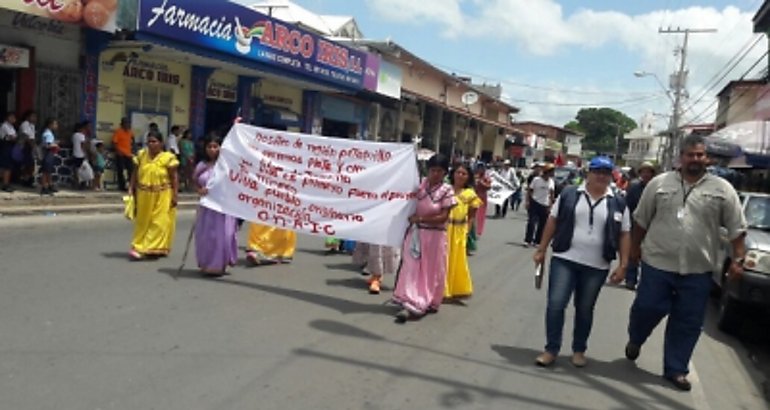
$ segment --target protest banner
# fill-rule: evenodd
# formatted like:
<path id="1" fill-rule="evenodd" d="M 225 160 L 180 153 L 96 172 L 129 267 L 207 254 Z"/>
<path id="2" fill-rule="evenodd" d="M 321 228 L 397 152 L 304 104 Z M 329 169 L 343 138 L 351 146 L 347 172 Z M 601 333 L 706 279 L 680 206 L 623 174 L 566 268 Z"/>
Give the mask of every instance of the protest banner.
<path id="1" fill-rule="evenodd" d="M 492 182 L 492 186 L 488 192 L 487 197 L 487 202 L 497 205 L 502 205 L 506 199 L 512 195 L 516 188 L 512 183 L 504 178 L 498 173 L 495 171 L 489 171 L 489 176 Z"/>
<path id="2" fill-rule="evenodd" d="M 376 244 L 401 247 L 408 224 L 408 217 L 414 213 L 419 179 L 413 144 L 382 143 L 325 137 L 266 129 L 244 124 L 235 124 L 229 132 L 220 150 L 220 155 L 208 184 L 208 195 L 202 199 L 201 206 L 257 223 L 317 236 L 330 236 Z"/>

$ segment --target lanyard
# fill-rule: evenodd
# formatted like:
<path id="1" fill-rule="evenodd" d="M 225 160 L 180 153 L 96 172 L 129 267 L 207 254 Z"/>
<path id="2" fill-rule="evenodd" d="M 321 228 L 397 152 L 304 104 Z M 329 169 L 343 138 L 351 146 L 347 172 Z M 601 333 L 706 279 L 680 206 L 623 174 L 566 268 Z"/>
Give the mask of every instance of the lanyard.
<path id="1" fill-rule="evenodd" d="M 682 208 L 686 207 L 687 200 L 690 195 L 696 187 L 697 183 L 690 188 L 689 190 L 685 190 L 685 187 L 683 179 L 681 180 L 680 181 L 681 185 L 683 194 L 683 201 Z"/>
<path id="2" fill-rule="evenodd" d="M 597 206 L 605 199 L 605 196 L 604 196 L 592 204 L 589 196 L 587 192 L 584 192 L 584 196 L 586 200 L 589 207 L 589 228 L 592 232 L 594 224 L 594 211 Z"/>

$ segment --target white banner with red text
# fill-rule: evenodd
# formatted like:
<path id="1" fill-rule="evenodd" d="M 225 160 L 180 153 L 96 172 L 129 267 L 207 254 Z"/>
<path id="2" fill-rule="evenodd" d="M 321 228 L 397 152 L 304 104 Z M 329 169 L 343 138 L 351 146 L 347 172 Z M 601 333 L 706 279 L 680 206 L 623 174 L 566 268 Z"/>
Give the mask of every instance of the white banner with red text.
<path id="1" fill-rule="evenodd" d="M 488 174 L 491 180 L 491 187 L 487 194 L 487 202 L 497 205 L 502 205 L 506 199 L 514 193 L 515 188 L 511 182 L 507 180 L 501 175 L 495 171 L 489 171 Z"/>
<path id="2" fill-rule="evenodd" d="M 235 124 L 229 132 L 221 148 L 212 178 L 208 182 L 208 193 L 201 201 L 202 206 L 252 222 L 324 237 L 335 237 L 375 244 L 401 247 L 408 224 L 408 217 L 414 213 L 419 176 L 413 144 L 383 143 L 325 137 L 266 129 L 244 124 Z"/>

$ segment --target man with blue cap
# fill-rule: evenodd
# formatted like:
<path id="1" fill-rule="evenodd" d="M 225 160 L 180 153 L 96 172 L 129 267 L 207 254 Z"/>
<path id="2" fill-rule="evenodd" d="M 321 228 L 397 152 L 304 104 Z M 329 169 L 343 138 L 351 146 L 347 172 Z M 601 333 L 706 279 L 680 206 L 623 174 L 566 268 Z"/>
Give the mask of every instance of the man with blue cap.
<path id="1" fill-rule="evenodd" d="M 564 189 L 552 208 L 540 243 L 533 259 L 537 265 L 544 264 L 547 248 L 550 243 L 554 254 L 551 259 L 546 318 L 546 330 L 547 342 L 544 352 L 535 359 L 538 366 L 549 366 L 555 361 L 562 344 L 562 334 L 566 308 L 574 292 L 575 312 L 571 363 L 578 368 L 586 365 L 585 351 L 593 320 L 593 310 L 600 291 L 608 276 L 611 262 L 620 254 L 620 263 L 609 279 L 614 283 L 620 283 L 624 277 L 630 251 L 630 216 L 624 200 L 610 188 L 614 166 L 610 158 L 599 156 L 591 160 L 586 182 L 578 186 L 569 186 Z"/>

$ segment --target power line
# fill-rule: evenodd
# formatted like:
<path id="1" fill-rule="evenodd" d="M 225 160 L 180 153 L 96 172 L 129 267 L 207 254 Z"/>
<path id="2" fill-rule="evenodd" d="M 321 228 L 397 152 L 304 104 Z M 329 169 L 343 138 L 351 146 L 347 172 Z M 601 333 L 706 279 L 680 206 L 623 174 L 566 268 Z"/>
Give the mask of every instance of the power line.
<path id="1" fill-rule="evenodd" d="M 738 81 L 744 80 L 754 68 L 762 62 L 768 55 L 770 51 L 765 51 L 762 56 L 757 59 L 747 71 L 742 75 Z M 707 108 L 702 111 L 694 118 L 690 121 L 683 125 L 689 125 L 693 124 L 702 119 L 703 115 L 707 113 L 712 107 L 718 103 L 718 101 L 716 98 Z M 746 89 L 736 98 L 731 100 L 731 101 L 726 108 L 727 111 L 731 107 L 744 95 L 750 90 Z"/>
<path id="2" fill-rule="evenodd" d="M 639 97 L 630 99 L 616 101 L 594 102 L 571 102 L 567 103 L 548 101 L 536 101 L 507 97 L 505 99 L 512 102 L 534 105 L 557 106 L 577 106 L 581 107 L 590 106 L 613 106 L 622 105 L 630 103 L 634 103 L 647 102 L 661 98 L 663 96 L 660 92 L 655 94 L 650 94 L 643 97 Z"/>
<path id="3" fill-rule="evenodd" d="M 523 83 L 506 80 L 495 79 L 490 77 L 453 68 L 442 64 L 432 63 L 436 67 L 464 76 L 474 77 L 479 80 L 488 81 L 492 83 L 496 83 L 518 87 L 544 91 L 558 92 L 567 94 L 590 95 L 601 95 L 636 96 L 649 95 L 650 91 L 631 92 L 615 91 L 598 91 L 578 90 L 566 88 L 550 87 Z"/>
<path id="4" fill-rule="evenodd" d="M 749 53 L 757 46 L 764 36 L 765 35 L 757 35 L 756 39 L 750 47 L 748 46 L 752 39 L 750 38 L 744 46 L 710 79 L 706 82 L 702 90 L 697 93 L 699 96 L 690 105 L 687 110 L 691 109 L 698 103 L 704 99 L 712 89 L 720 84 L 737 66 L 740 62 L 744 60 Z M 717 78 L 726 66 L 730 66 L 718 79 Z M 740 58 L 736 59 L 740 54 Z"/>

